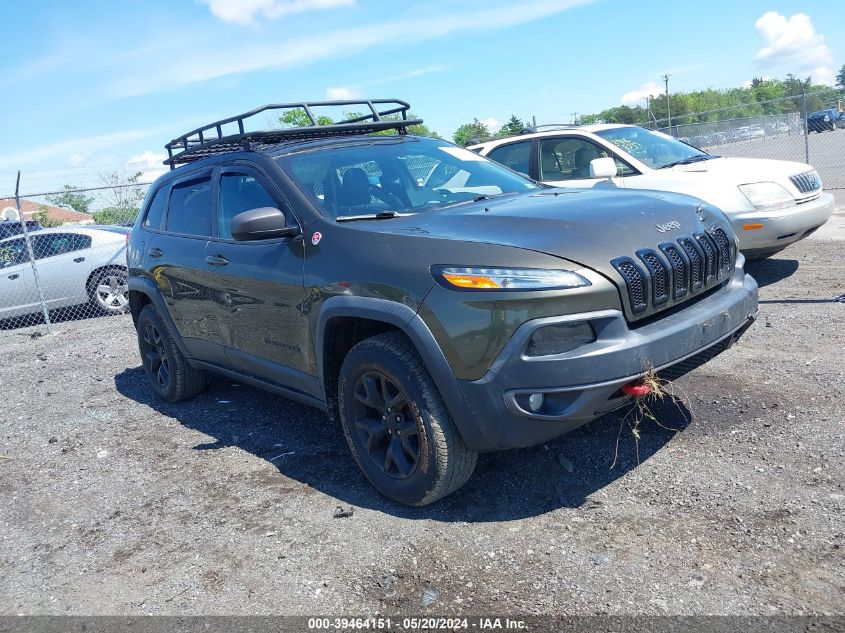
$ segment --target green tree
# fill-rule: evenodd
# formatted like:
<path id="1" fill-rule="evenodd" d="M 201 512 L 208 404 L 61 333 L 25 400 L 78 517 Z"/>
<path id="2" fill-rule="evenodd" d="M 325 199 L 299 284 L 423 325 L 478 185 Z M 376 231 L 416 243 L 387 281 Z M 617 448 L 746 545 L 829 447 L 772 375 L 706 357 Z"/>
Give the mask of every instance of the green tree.
<path id="1" fill-rule="evenodd" d="M 94 198 L 85 194 L 84 192 L 80 192 L 75 188 L 69 185 L 64 185 L 64 192 L 46 198 L 52 204 L 59 207 L 66 208 L 83 213 L 89 213 L 90 206 L 94 202 Z"/>
<path id="2" fill-rule="evenodd" d="M 62 221 L 57 219 L 50 218 L 48 205 L 40 204 L 37 210 L 34 214 L 35 219 L 45 228 L 57 227 L 62 225 Z"/>
<path id="3" fill-rule="evenodd" d="M 836 86 L 842 90 L 845 90 L 845 64 L 843 64 L 837 75 L 836 80 Z"/>
<path id="4" fill-rule="evenodd" d="M 305 110 L 301 108 L 297 108 L 289 110 L 279 117 L 279 122 L 284 128 L 303 127 L 307 127 L 313 125 Z M 317 115 L 316 119 L 318 125 L 330 125 L 335 122 L 329 117 L 324 115 Z"/>
<path id="5" fill-rule="evenodd" d="M 524 122 L 519 119 L 516 115 L 511 115 L 510 119 L 500 128 L 499 133 L 500 136 L 513 136 L 522 133 L 526 126 Z"/>
<path id="6" fill-rule="evenodd" d="M 112 225 L 113 224 L 125 224 L 134 222 L 140 210 L 138 207 L 129 207 L 125 208 L 113 207 L 108 207 L 97 211 L 93 215 L 94 221 L 98 224 Z"/>
<path id="7" fill-rule="evenodd" d="M 140 211 L 148 186 L 142 182 L 143 172 L 137 172 L 129 176 L 117 171 L 100 174 L 101 179 L 106 186 L 100 194 L 101 209 L 93 214 L 95 222 L 102 224 L 118 224 L 132 222 Z"/>
<path id="8" fill-rule="evenodd" d="M 456 144 L 462 146 L 469 144 L 472 141 L 481 141 L 491 136 L 489 130 L 485 124 L 474 118 L 472 123 L 467 123 L 460 126 L 453 135 L 453 139 Z"/>

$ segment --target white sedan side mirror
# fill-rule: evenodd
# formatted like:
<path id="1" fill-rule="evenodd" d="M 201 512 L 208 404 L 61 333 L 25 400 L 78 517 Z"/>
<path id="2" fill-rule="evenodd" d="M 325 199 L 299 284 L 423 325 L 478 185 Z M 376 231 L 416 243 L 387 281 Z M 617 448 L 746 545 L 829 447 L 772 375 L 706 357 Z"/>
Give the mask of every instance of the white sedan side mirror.
<path id="1" fill-rule="evenodd" d="M 617 167 L 614 159 L 609 157 L 604 157 L 591 160 L 590 163 L 590 178 L 611 178 L 617 176 Z"/>

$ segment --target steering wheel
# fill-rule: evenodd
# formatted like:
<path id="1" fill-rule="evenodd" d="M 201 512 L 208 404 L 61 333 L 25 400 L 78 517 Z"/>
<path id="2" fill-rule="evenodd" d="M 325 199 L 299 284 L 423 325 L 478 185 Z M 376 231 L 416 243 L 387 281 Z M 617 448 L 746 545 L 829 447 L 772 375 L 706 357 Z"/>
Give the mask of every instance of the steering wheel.
<path id="1" fill-rule="evenodd" d="M 406 207 L 397 196 L 374 185 L 370 184 L 369 187 L 369 191 L 370 195 L 383 202 L 389 206 L 393 210 L 400 210 Z"/>

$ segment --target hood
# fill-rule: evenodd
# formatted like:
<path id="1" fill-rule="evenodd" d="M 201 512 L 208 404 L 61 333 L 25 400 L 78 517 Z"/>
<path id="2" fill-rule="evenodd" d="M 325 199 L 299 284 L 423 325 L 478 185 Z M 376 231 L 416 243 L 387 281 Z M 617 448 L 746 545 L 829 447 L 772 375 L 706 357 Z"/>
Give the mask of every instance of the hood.
<path id="1" fill-rule="evenodd" d="M 723 157 L 686 165 L 680 165 L 664 170 L 653 170 L 649 185 L 657 188 L 668 187 L 675 189 L 681 188 L 710 202 L 729 213 L 740 209 L 737 205 L 746 206 L 747 202 L 738 192 L 739 185 L 761 182 L 774 182 L 786 188 L 799 201 L 816 197 L 821 194 L 822 185 L 819 179 L 816 187 L 804 190 L 799 189 L 790 178 L 815 170 L 810 165 L 798 162 L 766 159 Z M 655 177 L 670 172 L 674 178 Z M 735 201 L 739 197 L 740 202 Z"/>
<path id="2" fill-rule="evenodd" d="M 382 221 L 363 221 L 358 225 L 361 229 L 400 235 L 414 234 L 463 242 L 478 242 L 526 249 L 559 257 L 601 273 L 619 287 L 629 318 L 643 318 L 671 306 L 719 283 L 729 274 L 735 260 L 734 235 L 726 218 L 720 211 L 695 198 L 679 194 L 647 191 L 546 189 L 539 192 L 513 195 Z M 698 246 L 690 245 L 704 268 L 708 256 L 713 260 L 712 275 L 693 290 L 690 263 L 678 238 L 693 238 L 696 234 L 708 243 Z M 718 233 L 727 251 L 719 266 L 718 244 L 701 235 Z M 671 292 L 675 269 L 688 281 L 681 283 L 676 297 Z M 648 278 L 661 275 L 667 297 L 663 298 Z M 495 266 L 497 262 L 462 262 L 455 256 L 455 261 L 431 263 Z M 640 301 L 624 292 L 632 283 L 645 293 Z M 660 247 L 668 244 L 674 248 L 675 264 Z M 630 274 L 641 275 L 639 281 L 631 279 Z M 688 292 L 682 290 L 685 283 L 692 289 Z M 702 267 L 698 276 L 708 273 Z M 623 260 L 629 263 L 620 269 Z M 706 257 L 703 248 L 711 254 Z"/>
<path id="3" fill-rule="evenodd" d="M 597 190 L 547 189 L 539 192 L 504 196 L 474 203 L 461 204 L 438 211 L 424 212 L 387 221 L 370 221 L 360 224 L 361 228 L 399 234 L 415 233 L 443 239 L 488 243 L 528 249 L 560 257 L 603 272 L 607 271 L 610 259 L 622 255 L 632 255 L 639 249 L 646 247 L 656 248 L 659 243 L 708 229 L 717 223 L 729 232 L 728 223 L 720 211 L 690 196 L 665 192 L 622 190 Z"/>

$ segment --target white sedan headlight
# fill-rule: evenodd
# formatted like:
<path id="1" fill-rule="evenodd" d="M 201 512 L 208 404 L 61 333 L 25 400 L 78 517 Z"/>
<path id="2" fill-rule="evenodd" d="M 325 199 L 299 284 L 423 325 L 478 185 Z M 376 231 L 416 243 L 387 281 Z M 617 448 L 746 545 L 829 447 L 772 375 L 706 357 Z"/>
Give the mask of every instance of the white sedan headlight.
<path id="1" fill-rule="evenodd" d="M 738 187 L 740 191 L 751 203 L 757 210 L 774 210 L 783 208 L 795 204 L 795 200 L 791 193 L 782 186 L 772 182 L 763 182 L 741 185 Z"/>

